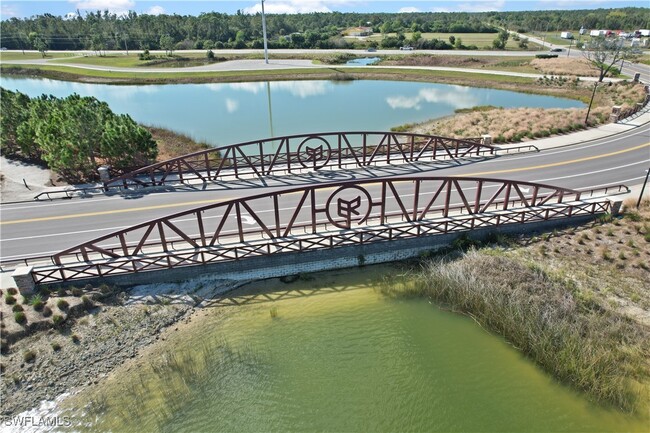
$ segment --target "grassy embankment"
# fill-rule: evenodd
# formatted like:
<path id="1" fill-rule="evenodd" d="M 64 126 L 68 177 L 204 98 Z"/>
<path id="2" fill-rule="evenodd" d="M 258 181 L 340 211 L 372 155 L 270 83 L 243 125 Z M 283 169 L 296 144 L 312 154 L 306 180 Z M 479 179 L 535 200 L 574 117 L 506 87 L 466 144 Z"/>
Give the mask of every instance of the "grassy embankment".
<path id="1" fill-rule="evenodd" d="M 157 144 L 158 152 L 157 161 L 162 161 L 183 155 L 208 149 L 212 147 L 205 142 L 197 141 L 190 137 L 164 128 L 143 125 L 152 135 Z"/>
<path id="2" fill-rule="evenodd" d="M 470 316 L 485 328 L 502 336 L 555 377 L 586 393 L 594 400 L 646 418 L 650 401 L 650 230 L 650 201 L 646 200 L 643 212 L 629 212 L 623 219 L 603 220 L 592 224 L 531 238 L 501 239 L 501 246 L 473 246 L 464 252 L 457 250 L 447 255 L 425 260 L 407 276 L 390 278 L 383 284 L 382 291 L 387 295 L 397 297 L 420 296 L 430 298 L 443 307 Z M 468 246 L 473 243 L 465 238 L 458 246 Z"/>
<path id="3" fill-rule="evenodd" d="M 314 68 L 294 68 L 264 71 L 257 70 L 243 71 L 195 72 L 180 73 L 168 72 L 123 72 L 82 69 L 58 65 L 14 65 L 0 64 L 0 74 L 11 75 L 42 77 L 67 81 L 124 84 L 204 83 L 279 80 L 300 80 L 323 79 L 345 80 L 354 79 L 377 79 L 436 82 L 490 87 L 509 88 L 522 84 L 533 84 L 535 79 L 523 77 L 512 77 L 494 74 L 484 74 L 449 71 L 436 71 L 405 69 L 375 69 L 367 67 L 351 68 L 324 67 Z"/>

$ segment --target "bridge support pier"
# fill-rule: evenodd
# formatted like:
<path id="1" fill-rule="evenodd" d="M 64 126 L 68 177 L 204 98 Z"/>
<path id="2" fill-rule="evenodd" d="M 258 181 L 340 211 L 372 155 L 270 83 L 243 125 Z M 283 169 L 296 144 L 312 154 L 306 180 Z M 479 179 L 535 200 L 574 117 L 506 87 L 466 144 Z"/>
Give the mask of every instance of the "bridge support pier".
<path id="1" fill-rule="evenodd" d="M 35 282 L 32 274 L 33 266 L 23 266 L 15 269 L 12 275 L 17 287 L 22 295 L 30 295 L 34 293 L 35 289 Z"/>

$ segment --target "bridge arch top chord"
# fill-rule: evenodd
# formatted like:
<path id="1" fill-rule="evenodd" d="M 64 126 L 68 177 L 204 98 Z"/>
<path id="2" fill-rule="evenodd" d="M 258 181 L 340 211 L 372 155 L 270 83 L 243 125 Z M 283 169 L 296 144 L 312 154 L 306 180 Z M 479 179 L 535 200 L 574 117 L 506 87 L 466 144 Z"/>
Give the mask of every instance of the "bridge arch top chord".
<path id="1" fill-rule="evenodd" d="M 153 186 L 173 182 L 187 183 L 195 181 L 206 182 L 229 176 L 254 176 L 261 177 L 282 173 L 338 168 L 356 168 L 380 164 L 407 163 L 422 161 L 451 160 L 475 156 L 493 156 L 497 148 L 482 143 L 480 138 L 457 139 L 423 134 L 366 131 L 302 134 L 268 138 L 212 148 L 156 163 L 111 179 L 104 183 L 105 188 L 137 186 Z"/>

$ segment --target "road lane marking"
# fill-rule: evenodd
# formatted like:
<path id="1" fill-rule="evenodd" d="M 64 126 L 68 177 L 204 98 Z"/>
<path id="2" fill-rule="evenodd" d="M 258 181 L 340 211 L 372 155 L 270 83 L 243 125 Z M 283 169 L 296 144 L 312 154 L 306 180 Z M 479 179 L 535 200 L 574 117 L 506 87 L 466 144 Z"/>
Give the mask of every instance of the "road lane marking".
<path id="1" fill-rule="evenodd" d="M 645 147 L 650 147 L 650 143 L 646 143 L 644 144 L 621 150 L 604 154 L 580 158 L 552 163 L 543 164 L 535 166 L 514 168 L 515 169 L 496 170 L 481 172 L 458 175 L 453 175 L 453 177 L 473 177 L 485 175 L 508 173 L 519 172 L 566 165 L 608 157 L 641 149 Z"/>
<path id="2" fill-rule="evenodd" d="M 115 214 L 151 210 L 167 208 L 180 207 L 202 204 L 218 203 L 225 200 L 229 200 L 229 198 L 219 199 L 220 200 L 215 199 L 178 203 L 148 206 L 134 208 L 115 210 L 91 212 L 56 216 L 5 221 L 0 222 L 0 225 L 8 225 L 12 224 L 36 222 L 58 220 L 94 216 Z"/>
<path id="3" fill-rule="evenodd" d="M 539 152 L 531 154 L 526 153 L 520 154 L 510 154 L 507 156 L 516 157 L 517 161 L 532 158 L 538 158 L 541 156 L 548 156 L 561 154 L 571 152 L 577 152 L 596 147 L 601 147 L 606 146 L 612 143 L 616 143 L 621 137 L 610 137 L 588 140 L 570 145 L 566 145 L 555 148 L 542 148 Z M 647 136 L 648 134 L 647 128 L 630 134 L 626 137 L 633 137 L 638 135 Z M 534 145 L 534 141 L 530 142 L 511 143 L 515 145 L 525 145 L 527 144 Z M 509 148 L 503 147 L 504 150 Z"/>
<path id="4" fill-rule="evenodd" d="M 179 207 L 184 207 L 192 205 L 218 203 L 226 200 L 230 200 L 229 197 L 217 200 L 213 199 L 179 203 L 149 206 L 135 208 L 105 211 L 91 212 L 57 216 L 6 221 L 0 222 L 0 225 L 5 225 L 46 221 L 59 220 L 92 216 L 107 215 L 168 208 Z M 572 164 L 592 160 L 604 158 L 641 149 L 645 147 L 650 147 L 650 142 L 644 144 L 621 150 L 608 153 L 553 163 L 543 164 L 535 166 L 514 168 L 515 169 L 496 170 L 481 172 L 458 175 L 453 175 L 450 177 L 474 177 L 484 175 L 519 172 Z M 322 190 L 338 188 L 336 187 L 320 189 Z"/>
<path id="5" fill-rule="evenodd" d="M 646 167 L 649 161 L 640 161 L 634 163 L 622 165 L 616 167 L 612 167 L 600 170 L 569 175 L 565 176 L 534 180 L 531 182 L 546 182 L 551 181 L 571 178 L 591 175 L 608 171 L 620 170 L 621 169 L 626 168 L 637 165 L 642 165 Z"/>

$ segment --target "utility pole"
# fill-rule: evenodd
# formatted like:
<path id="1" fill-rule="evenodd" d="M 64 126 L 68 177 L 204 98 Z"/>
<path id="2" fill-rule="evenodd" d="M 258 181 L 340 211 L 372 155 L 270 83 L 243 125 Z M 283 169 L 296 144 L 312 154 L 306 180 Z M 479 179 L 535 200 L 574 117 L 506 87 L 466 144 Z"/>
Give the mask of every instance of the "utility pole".
<path id="1" fill-rule="evenodd" d="M 594 86 L 589 105 L 587 114 L 585 118 L 585 125 L 587 125 L 587 123 L 590 112 L 595 94 L 598 85 L 598 81 L 597 81 Z"/>
<path id="2" fill-rule="evenodd" d="M 265 63 L 267 64 L 269 63 L 268 58 L 268 49 L 267 38 L 266 23 L 264 5 L 264 0 L 261 0 L 262 16 L 263 39 L 264 49 L 264 53 Z"/>

